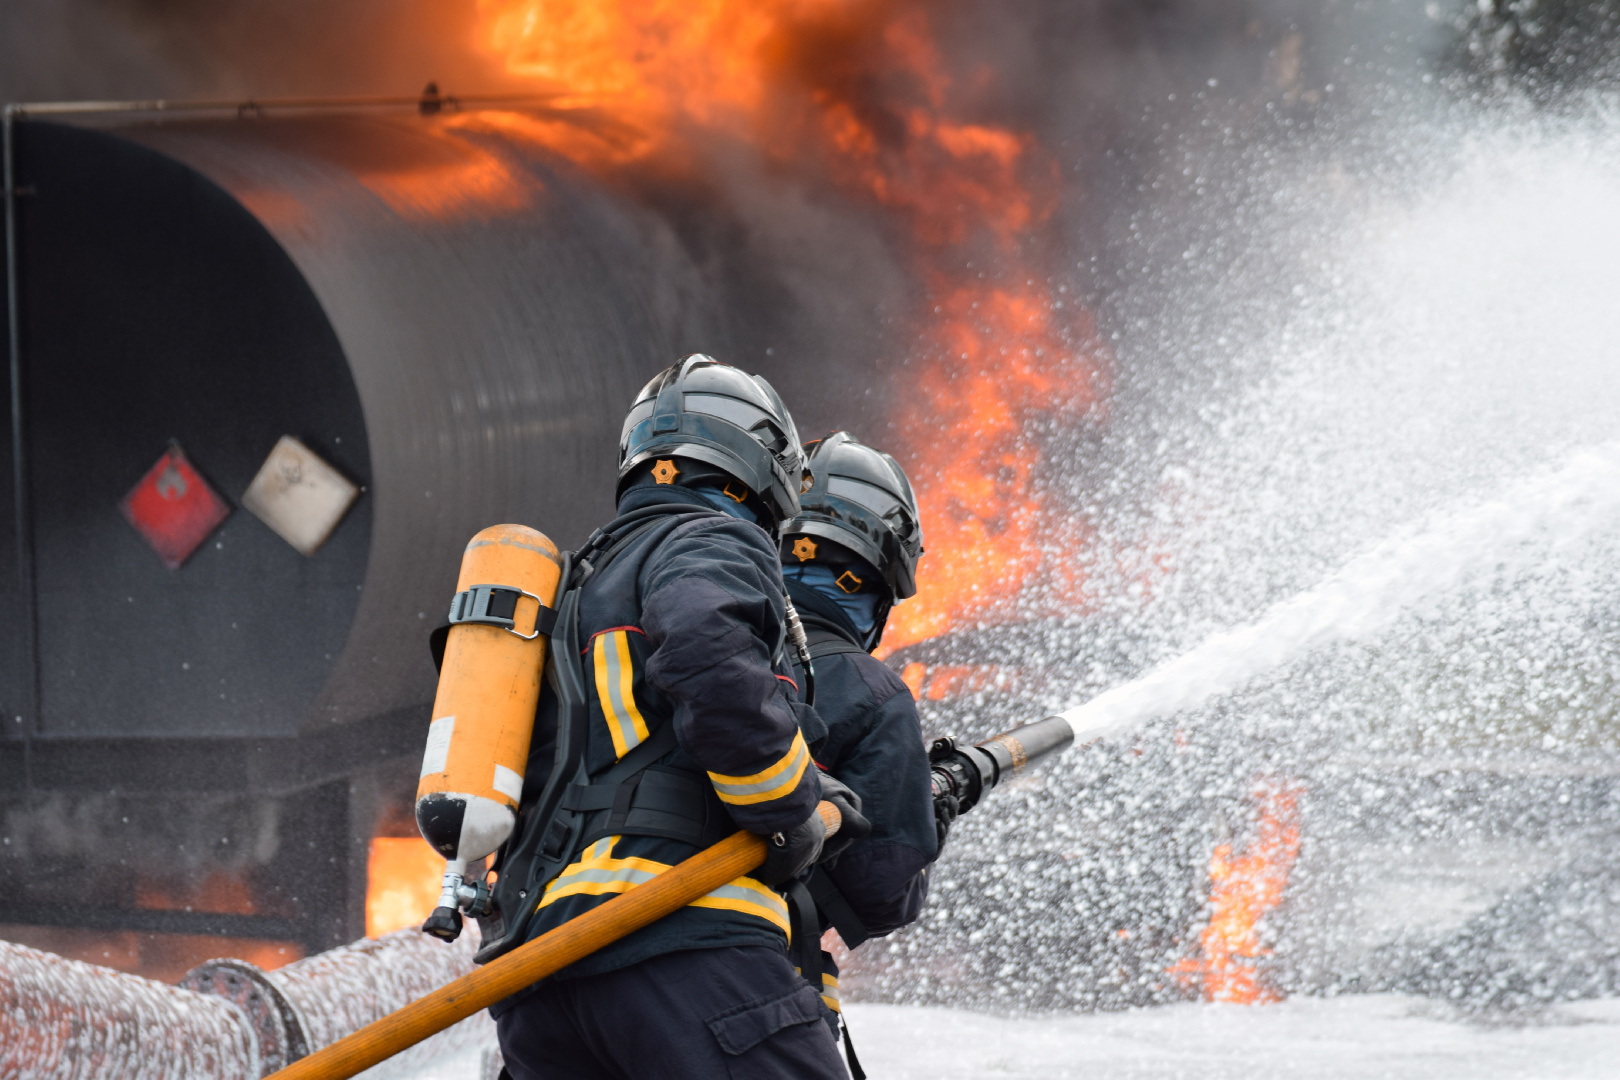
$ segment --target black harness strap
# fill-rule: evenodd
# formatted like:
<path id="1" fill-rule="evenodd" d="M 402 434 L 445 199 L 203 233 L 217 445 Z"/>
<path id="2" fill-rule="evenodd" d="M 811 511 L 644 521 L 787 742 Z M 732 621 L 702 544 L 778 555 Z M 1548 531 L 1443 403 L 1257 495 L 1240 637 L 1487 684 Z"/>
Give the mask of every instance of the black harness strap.
<path id="1" fill-rule="evenodd" d="M 870 933 L 823 867 L 817 866 L 809 876 L 807 885 L 795 883 L 798 888 L 807 892 L 823 921 L 832 925 L 838 932 L 846 947 L 853 949 L 869 939 Z M 839 633 L 818 625 L 807 628 L 807 642 L 812 660 L 838 654 L 860 654 L 868 652 Z M 848 1066 L 853 1080 L 868 1080 L 855 1050 L 848 1021 L 840 1014 L 840 1024 Z M 819 970 L 815 979 L 817 992 L 821 992 Z M 816 944 L 818 969 L 820 965 L 819 938 Z M 789 900 L 791 912 L 794 897 L 790 891 Z"/>
<path id="2" fill-rule="evenodd" d="M 584 751 L 588 733 L 588 686 L 578 656 L 580 590 L 586 581 L 662 518 L 692 511 L 684 504 L 659 504 L 625 514 L 593 533 L 578 551 L 565 554 L 557 606 L 557 621 L 547 659 L 546 678 L 557 700 L 557 739 L 551 771 L 536 803 L 521 806 L 517 831 L 497 853 L 501 872 L 494 889 L 495 912 L 479 919 L 485 940 L 474 961 L 482 964 L 520 944 L 546 884 L 564 868 L 581 824 L 577 814 L 560 812 L 560 803 L 571 783 L 584 780 Z"/>
<path id="3" fill-rule="evenodd" d="M 642 835 L 677 840 L 706 848 L 736 829 L 710 785 L 685 771 L 667 768 L 654 764 L 678 746 L 672 721 L 667 721 L 592 784 L 570 783 L 559 803 L 559 809 L 586 815 L 576 849 L 610 835 Z"/>
<path id="4" fill-rule="evenodd" d="M 789 919 L 792 930 L 790 952 L 801 974 L 819 995 L 824 994 L 822 955 L 820 943 L 821 929 L 816 914 L 816 905 L 804 883 L 796 878 L 779 887 L 785 894 L 789 910 Z"/>
<path id="5" fill-rule="evenodd" d="M 837 930 L 846 947 L 853 949 L 869 939 L 870 933 L 823 867 L 817 866 L 809 877 L 808 890 L 825 919 Z"/>
<path id="6" fill-rule="evenodd" d="M 812 890 L 803 882 L 795 878 L 782 887 L 787 899 L 792 936 L 790 952 L 804 979 L 819 995 L 825 996 L 823 956 L 820 940 L 821 924 Z M 840 1011 L 838 1015 L 838 1026 L 842 1032 L 848 1064 L 853 1080 L 868 1080 L 855 1052 L 848 1023 Z M 825 876 L 819 867 L 812 876 Z"/>
<path id="7" fill-rule="evenodd" d="M 862 654 L 868 652 L 839 633 L 817 626 L 808 626 L 807 631 L 807 641 L 811 658 L 818 659 L 827 656 L 841 654 Z"/>
<path id="8" fill-rule="evenodd" d="M 840 1019 L 848 1066 L 853 1080 L 867 1080 L 867 1075 L 861 1065 L 854 1049 L 850 1029 L 847 1021 L 841 1015 Z"/>

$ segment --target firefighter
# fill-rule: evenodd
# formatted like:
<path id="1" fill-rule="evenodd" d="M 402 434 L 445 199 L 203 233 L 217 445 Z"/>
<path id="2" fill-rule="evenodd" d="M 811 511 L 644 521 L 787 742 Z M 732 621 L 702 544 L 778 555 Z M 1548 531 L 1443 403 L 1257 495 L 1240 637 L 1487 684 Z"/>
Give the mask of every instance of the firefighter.
<path id="1" fill-rule="evenodd" d="M 934 801 L 915 701 L 902 681 L 870 652 L 879 645 L 892 605 L 915 594 L 916 566 L 924 548 L 916 500 L 904 472 L 893 458 L 840 431 L 805 446 L 812 483 L 801 495 L 801 512 L 784 527 L 780 550 L 787 590 L 806 628 L 815 677 L 816 710 L 828 733 L 815 749 L 823 781 L 834 776 L 857 794 L 872 831 L 835 857 L 825 858 L 807 882 L 822 927 L 834 926 L 848 948 L 894 931 L 918 918 L 926 896 L 928 867 L 936 858 L 958 809 L 950 798 Z M 837 1010 L 837 977 L 831 958 L 817 947 L 794 949 L 797 967 L 819 972 L 826 1004 Z M 797 908 L 808 901 L 789 890 Z"/>
<path id="2" fill-rule="evenodd" d="M 824 1005 L 787 960 L 788 907 L 777 889 L 813 864 L 827 839 L 816 805 L 824 797 L 840 806 L 845 843 L 865 827 L 856 797 L 815 768 L 810 749 L 826 732 L 815 712 L 800 702 L 785 654 L 785 601 L 775 542 L 782 523 L 796 515 L 806 476 L 793 420 L 768 382 L 702 355 L 692 355 L 656 376 L 637 396 L 623 427 L 619 452 L 618 516 L 575 555 L 553 635 L 553 664 L 542 697 L 517 831 L 502 858 L 481 960 L 551 930 L 742 827 L 767 838 L 768 861 L 760 868 L 492 1008 L 507 1069 L 516 1080 L 651 1077 L 845 1078 Z"/>

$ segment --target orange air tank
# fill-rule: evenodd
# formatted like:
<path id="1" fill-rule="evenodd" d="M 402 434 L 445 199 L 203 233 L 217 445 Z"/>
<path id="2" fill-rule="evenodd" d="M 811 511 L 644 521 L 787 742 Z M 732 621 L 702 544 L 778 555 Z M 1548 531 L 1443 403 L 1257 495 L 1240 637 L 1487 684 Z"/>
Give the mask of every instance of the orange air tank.
<path id="1" fill-rule="evenodd" d="M 423 930 L 448 940 L 460 933 L 462 907 L 477 912 L 488 896 L 484 881 L 467 882 L 467 867 L 493 853 L 509 837 L 516 820 L 560 578 L 561 557 L 550 539 L 528 527 L 507 524 L 488 527 L 474 536 L 465 550 L 448 629 L 414 811 L 421 835 L 447 860 L 443 894 Z"/>

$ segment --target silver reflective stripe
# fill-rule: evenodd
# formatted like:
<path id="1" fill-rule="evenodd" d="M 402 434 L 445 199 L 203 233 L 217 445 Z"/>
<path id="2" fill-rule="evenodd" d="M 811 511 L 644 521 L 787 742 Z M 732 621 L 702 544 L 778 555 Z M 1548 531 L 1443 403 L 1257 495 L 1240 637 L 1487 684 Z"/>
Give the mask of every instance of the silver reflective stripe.
<path id="1" fill-rule="evenodd" d="M 788 916 L 787 904 L 773 892 L 768 895 L 762 890 L 755 890 L 740 886 L 727 884 L 718 887 L 707 894 L 708 896 L 751 903 L 778 912 L 785 920 Z"/>
<path id="2" fill-rule="evenodd" d="M 632 698 L 628 703 L 626 695 L 633 695 L 633 662 L 630 657 L 627 631 L 612 631 L 598 636 L 596 644 L 600 660 L 597 669 L 599 698 L 604 707 L 607 722 L 614 727 L 616 753 L 620 758 L 644 740 L 637 728 L 638 711 Z"/>
<path id="3" fill-rule="evenodd" d="M 621 867 L 617 869 L 582 869 L 568 872 L 557 879 L 558 887 L 577 882 L 606 883 L 625 881 L 638 884 L 651 880 L 656 873 L 630 867 Z"/>
<path id="4" fill-rule="evenodd" d="M 770 791 L 782 785 L 787 778 L 796 774 L 808 757 L 808 749 L 802 739 L 796 739 L 796 752 L 793 757 L 786 765 L 773 768 L 765 779 L 752 783 L 743 784 L 729 782 L 718 779 L 714 773 L 709 774 L 712 782 L 718 793 L 731 798 L 741 798 Z"/>

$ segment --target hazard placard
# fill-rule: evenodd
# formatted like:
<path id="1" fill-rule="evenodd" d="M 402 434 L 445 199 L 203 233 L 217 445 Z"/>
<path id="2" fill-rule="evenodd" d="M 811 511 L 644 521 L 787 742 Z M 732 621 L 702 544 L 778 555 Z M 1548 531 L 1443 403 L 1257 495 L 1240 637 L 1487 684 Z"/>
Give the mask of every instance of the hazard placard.
<path id="1" fill-rule="evenodd" d="M 129 492 L 120 503 L 120 511 L 170 569 L 178 569 L 230 513 L 230 507 L 206 482 L 189 461 L 178 445 L 173 445 Z"/>
<path id="2" fill-rule="evenodd" d="M 326 540 L 359 494 L 356 486 L 297 439 L 284 435 L 278 441 L 242 497 L 243 505 L 303 555 L 312 556 Z"/>

